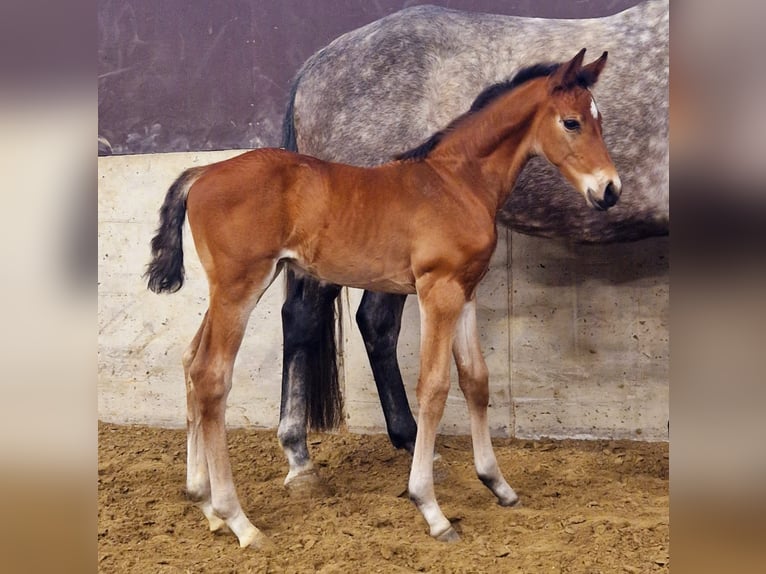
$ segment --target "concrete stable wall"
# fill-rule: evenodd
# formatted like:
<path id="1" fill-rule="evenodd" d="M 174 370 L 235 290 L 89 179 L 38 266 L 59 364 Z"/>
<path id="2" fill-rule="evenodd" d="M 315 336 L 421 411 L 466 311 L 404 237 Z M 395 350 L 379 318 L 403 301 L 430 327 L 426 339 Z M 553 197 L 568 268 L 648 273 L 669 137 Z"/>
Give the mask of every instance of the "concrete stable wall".
<path id="1" fill-rule="evenodd" d="M 605 246 L 574 246 L 558 240 L 534 238 L 502 230 L 491 268 L 478 291 L 478 315 L 483 349 L 490 371 L 490 425 L 495 436 L 611 437 L 664 440 L 668 439 L 669 310 L 668 239 L 662 238 Z M 187 285 L 177 294 L 160 296 L 148 291 L 141 276 L 149 257 L 149 243 L 157 223 L 157 213 L 167 188 L 183 169 L 229 157 L 241 152 L 200 152 L 99 158 L 99 416 L 103 421 L 174 426 L 185 425 L 185 395 L 180 357 L 197 328 L 206 308 L 207 285 L 187 231 L 186 252 Z M 254 312 L 237 361 L 227 414 L 229 426 L 277 427 L 281 376 L 281 305 L 284 285 L 279 277 Z M 355 432 L 384 432 L 384 422 L 362 340 L 352 320 L 362 292 L 345 289 L 341 297 L 340 337 L 348 429 Z M 400 363 L 413 410 L 417 409 L 414 392 L 417 379 L 419 327 L 415 297 L 408 297 L 399 348 Z M 468 416 L 453 370 L 453 382 L 441 428 L 443 433 L 469 433 Z"/>

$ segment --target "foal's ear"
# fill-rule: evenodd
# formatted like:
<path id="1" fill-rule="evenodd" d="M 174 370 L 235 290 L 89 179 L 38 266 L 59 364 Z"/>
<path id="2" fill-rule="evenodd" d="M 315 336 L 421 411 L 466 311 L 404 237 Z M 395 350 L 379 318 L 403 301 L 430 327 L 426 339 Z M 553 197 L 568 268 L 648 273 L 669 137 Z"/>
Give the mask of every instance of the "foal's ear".
<path id="1" fill-rule="evenodd" d="M 586 49 L 582 48 L 573 59 L 568 62 L 561 64 L 554 74 L 550 78 L 550 83 L 551 91 L 559 89 L 567 89 L 572 87 L 577 81 L 579 72 L 580 72 Z"/>
<path id="2" fill-rule="evenodd" d="M 596 83 L 600 74 L 604 68 L 607 60 L 608 52 L 604 51 L 600 58 L 582 68 L 579 74 L 579 79 L 585 83 L 587 88 Z"/>

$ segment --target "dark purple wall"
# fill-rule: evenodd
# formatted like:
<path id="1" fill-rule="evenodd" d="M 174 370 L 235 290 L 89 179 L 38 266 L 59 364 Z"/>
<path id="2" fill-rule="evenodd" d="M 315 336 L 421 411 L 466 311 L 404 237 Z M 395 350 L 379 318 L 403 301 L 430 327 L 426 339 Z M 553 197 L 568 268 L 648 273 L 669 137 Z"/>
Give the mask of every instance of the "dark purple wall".
<path id="1" fill-rule="evenodd" d="M 362 1 L 354 0 L 98 0 L 99 135 L 106 141 L 99 143 L 100 154 L 110 151 L 117 154 L 241 148 L 279 145 L 282 119 L 292 76 L 309 56 L 339 35 L 409 5 L 428 3 L 467 10 L 529 16 L 569 18 L 606 16 L 637 4 L 638 0 L 447 0 L 417 1 L 395 0 Z"/>

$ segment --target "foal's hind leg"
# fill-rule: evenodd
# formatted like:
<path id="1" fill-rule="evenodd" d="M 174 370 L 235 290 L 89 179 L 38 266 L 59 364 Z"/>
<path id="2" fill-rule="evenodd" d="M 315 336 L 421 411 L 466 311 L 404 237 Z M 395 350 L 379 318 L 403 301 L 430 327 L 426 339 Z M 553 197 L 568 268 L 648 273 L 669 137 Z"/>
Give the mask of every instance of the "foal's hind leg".
<path id="1" fill-rule="evenodd" d="M 201 419 L 193 385 L 190 376 L 191 365 L 196 357 L 203 331 L 207 322 L 207 312 L 196 334 L 183 356 L 183 362 L 187 399 L 187 472 L 186 491 L 188 496 L 195 501 L 206 517 L 211 531 L 217 531 L 224 525 L 224 521 L 214 513 L 211 498 L 210 481 L 201 428 Z"/>
<path id="2" fill-rule="evenodd" d="M 261 547 L 269 541 L 249 520 L 241 508 L 234 485 L 226 438 L 225 423 L 226 400 L 231 387 L 233 364 L 242 339 L 248 318 L 253 307 L 274 276 L 275 264 L 270 261 L 258 266 L 251 271 L 247 280 L 226 283 L 225 289 L 220 285 L 211 285 L 210 305 L 206 319 L 199 335 L 199 345 L 189 368 L 189 377 L 195 412 L 198 417 L 210 483 L 210 501 L 214 515 L 221 518 L 238 538 L 241 546 Z"/>
<path id="3" fill-rule="evenodd" d="M 504 506 L 513 506 L 518 500 L 518 496 L 505 480 L 498 466 L 492 446 L 487 416 L 487 409 L 489 400 L 488 381 L 488 371 L 481 352 L 476 321 L 475 298 L 465 304 L 456 327 L 453 351 L 458 372 L 460 387 L 466 399 L 469 411 L 476 472 L 483 483 L 497 496 L 499 503 Z"/>

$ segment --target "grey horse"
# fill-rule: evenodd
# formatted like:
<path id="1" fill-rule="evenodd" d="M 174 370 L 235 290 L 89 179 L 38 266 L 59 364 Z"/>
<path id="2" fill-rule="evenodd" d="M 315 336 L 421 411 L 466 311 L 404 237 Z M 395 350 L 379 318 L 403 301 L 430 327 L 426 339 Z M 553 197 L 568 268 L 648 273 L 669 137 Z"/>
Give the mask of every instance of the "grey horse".
<path id="1" fill-rule="evenodd" d="M 596 243 L 631 241 L 669 233 L 668 170 L 669 13 L 667 0 L 650 0 L 609 17 L 575 20 L 539 19 L 457 11 L 434 6 L 418 6 L 400 11 L 341 36 L 309 58 L 295 76 L 283 127 L 283 147 L 327 160 L 369 166 L 385 162 L 396 153 L 414 147 L 468 109 L 474 97 L 486 86 L 504 79 L 528 62 L 565 60 L 575 48 L 586 45 L 609 51 L 610 61 L 595 95 L 604 116 L 605 141 L 625 187 L 620 203 L 607 213 L 594 213 L 565 190 L 566 182 L 544 161 L 531 161 L 497 219 L 513 230 L 537 236 L 564 237 L 574 241 Z M 287 297 L 283 308 L 284 354 L 279 439 L 291 467 L 285 483 L 315 477 L 306 442 L 307 428 L 324 429 L 337 426 L 343 409 L 337 375 L 333 303 L 341 288 L 287 273 Z M 405 296 L 365 292 L 356 317 L 368 354 L 392 445 L 412 451 L 417 430 L 408 403 L 395 354 Z"/>

